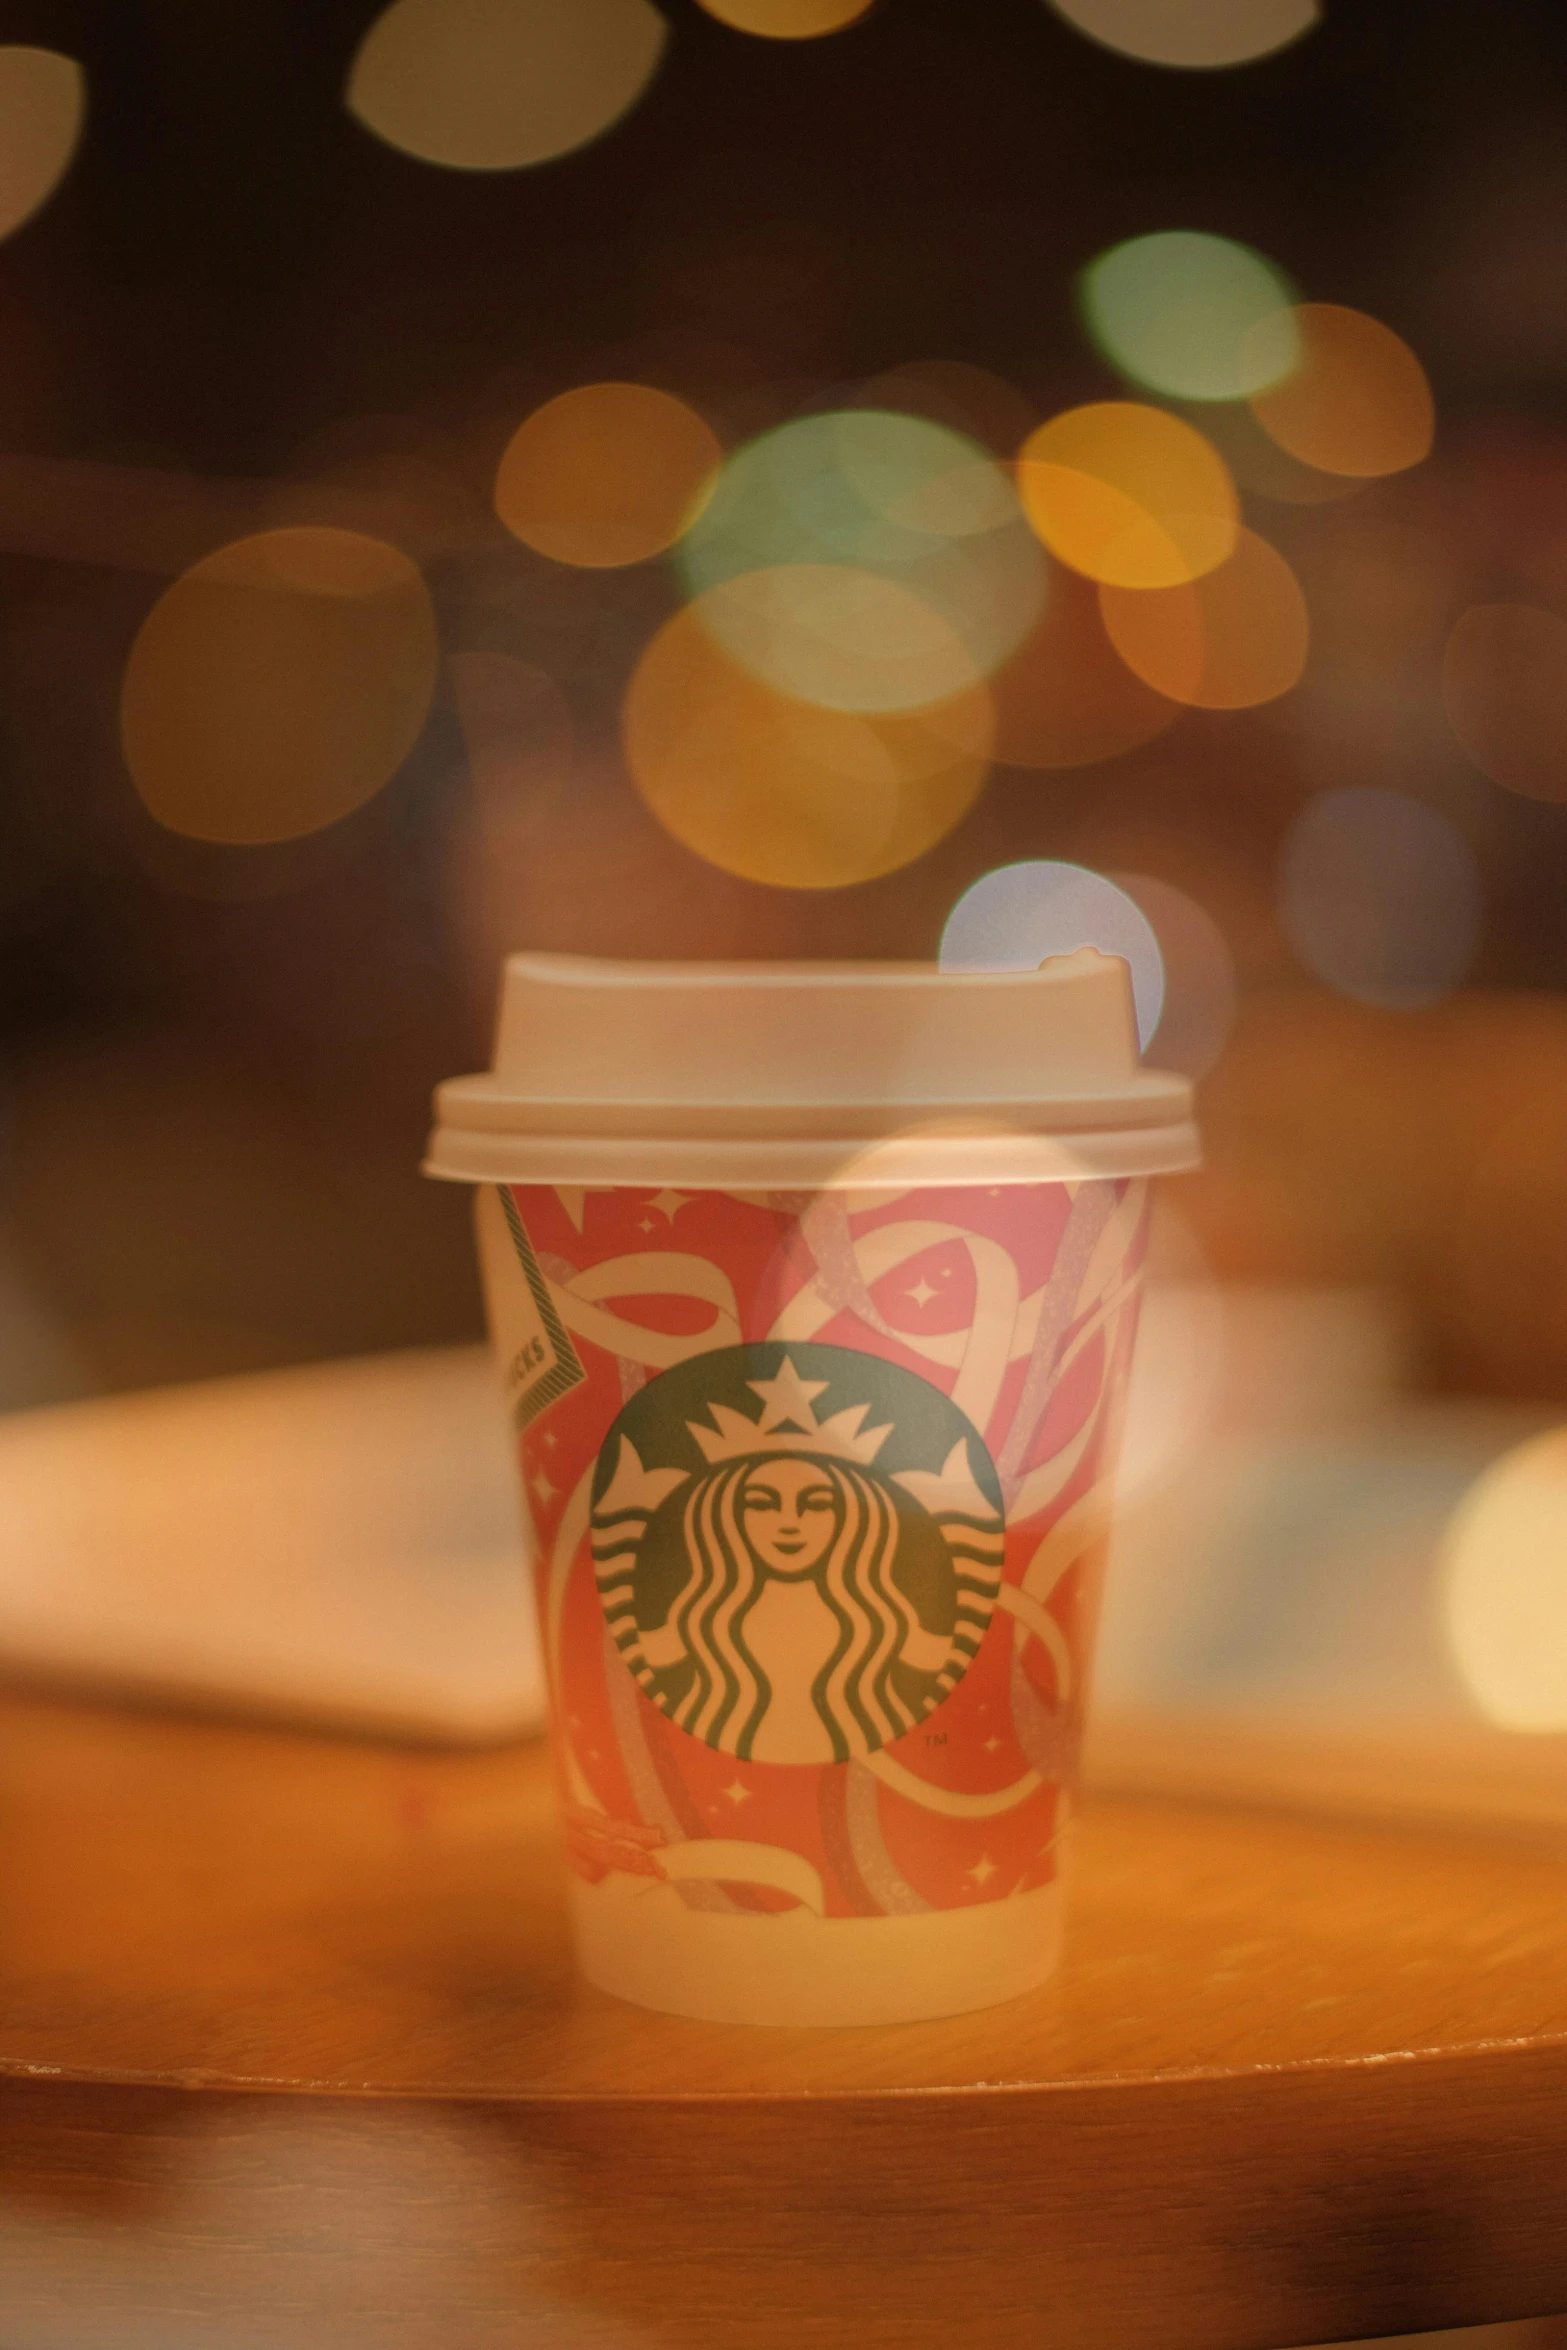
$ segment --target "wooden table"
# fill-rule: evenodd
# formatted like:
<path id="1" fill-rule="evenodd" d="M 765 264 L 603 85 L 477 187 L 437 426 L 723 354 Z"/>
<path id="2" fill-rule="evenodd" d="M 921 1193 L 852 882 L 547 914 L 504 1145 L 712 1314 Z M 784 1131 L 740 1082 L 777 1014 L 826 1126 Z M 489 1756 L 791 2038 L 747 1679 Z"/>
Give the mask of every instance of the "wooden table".
<path id="1" fill-rule="evenodd" d="M 983 2015 L 897 2029 L 813 2034 L 712 2027 L 642 2014 L 577 1985 L 568 1962 L 547 1765 L 537 1747 L 458 1757 L 7 1696 L 0 1714 L 0 2337 L 8 2350 L 442 2345 L 707 2346 L 964 2344 L 1209 2350 L 1373 2335 L 1567 2309 L 1567 1832 L 1547 1821 L 1512 1837 L 1315 1819 L 1194 1799 L 1094 1801 L 1080 1819 L 1067 1966 L 1051 1991 Z"/>

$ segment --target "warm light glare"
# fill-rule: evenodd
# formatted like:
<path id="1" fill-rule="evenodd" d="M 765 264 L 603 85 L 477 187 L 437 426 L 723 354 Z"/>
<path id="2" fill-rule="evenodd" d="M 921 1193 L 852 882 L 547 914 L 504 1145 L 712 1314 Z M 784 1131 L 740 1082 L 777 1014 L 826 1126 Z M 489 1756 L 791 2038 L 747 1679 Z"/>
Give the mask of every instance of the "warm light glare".
<path id="1" fill-rule="evenodd" d="M 148 809 L 165 827 L 198 839 L 236 844 L 284 841 L 318 831 L 365 803 L 395 772 L 421 732 L 436 680 L 437 646 L 434 612 L 419 569 L 398 549 L 352 530 L 300 526 L 242 539 L 199 562 L 164 592 L 140 628 L 126 669 L 121 706 L 122 739 L 129 770 Z"/>
<path id="2" fill-rule="evenodd" d="M 1247 63 L 1274 53 L 1310 30 L 1321 19 L 1316 0 L 1049 0 L 1056 13 L 1101 44 L 1145 63 L 1189 69 L 1217 69 Z"/>
<path id="3" fill-rule="evenodd" d="M 1302 592 L 1286 559 L 1257 535 L 1243 529 L 1228 562 L 1185 585 L 1151 591 L 1104 586 L 1099 594 L 1106 631 L 1121 658 L 1138 677 L 1173 701 L 1200 708 L 1233 709 L 1257 706 L 1290 691 L 1302 674 L 1309 646 L 1309 620 Z"/>
<path id="4" fill-rule="evenodd" d="M 995 869 L 972 885 L 951 909 L 940 945 L 940 966 L 948 970 L 1032 970 L 1048 958 L 1090 946 L 1124 961 L 1129 967 L 1140 1042 L 1145 1047 L 1159 1025 L 1164 995 L 1164 971 L 1156 934 L 1138 904 L 1106 876 L 1076 864 L 1052 860 L 1029 860 Z"/>
<path id="5" fill-rule="evenodd" d="M 1053 769 L 1090 765 L 1111 759 L 1157 737 L 1178 715 L 1178 705 L 1155 691 L 1128 669 L 1108 639 L 1094 587 L 1064 567 L 1054 577 L 1043 614 L 1020 648 L 992 680 L 996 712 L 995 758 L 1001 763 L 1022 768 Z"/>
<path id="6" fill-rule="evenodd" d="M 1232 401 L 1260 391 L 1288 375 L 1300 359 L 1300 339 L 1291 308 L 1292 290 L 1279 272 L 1257 252 L 1227 238 L 1190 231 L 1171 231 L 1135 238 L 1103 254 L 1084 271 L 1080 284 L 1082 308 L 1091 336 L 1109 362 L 1132 381 L 1173 398 L 1204 402 Z"/>
<path id="7" fill-rule="evenodd" d="M 1087 577 L 1126 588 L 1165 588 L 1195 579 L 1226 560 L 1236 545 L 1239 508 L 1233 484 L 1221 459 L 1197 429 L 1179 419 L 1140 403 L 1108 402 L 1081 407 L 1056 416 L 1031 435 L 1019 453 L 1018 488 L 1029 522 L 1050 551 Z"/>
<path id="8" fill-rule="evenodd" d="M 643 561 L 669 548 L 689 526 L 711 485 L 722 456 L 715 434 L 695 412 L 667 392 L 635 383 L 600 383 L 569 390 L 541 406 L 517 429 L 501 461 L 495 485 L 495 506 L 501 520 L 518 539 L 559 562 L 584 567 L 614 567 Z"/>
<path id="9" fill-rule="evenodd" d="M 1458 828 L 1437 810 L 1396 792 L 1359 786 L 1319 794 L 1300 812 L 1286 841 L 1280 876 L 1280 915 L 1286 932 L 1305 965 L 1339 992 L 1386 1009 L 1411 1009 L 1436 1001 L 1463 980 L 1477 951 L 1482 923 L 1482 889 L 1473 854 Z"/>
<path id="10" fill-rule="evenodd" d="M 969 438 L 923 418 L 867 408 L 802 417 L 748 444 L 727 459 L 712 495 L 677 550 L 682 577 L 727 651 L 775 689 L 847 710 L 878 711 L 918 705 L 965 688 L 1003 662 L 1027 632 L 1043 604 L 1048 572 L 1003 466 Z"/>
<path id="11" fill-rule="evenodd" d="M 1466 753 L 1491 780 L 1530 799 L 1567 802 L 1567 620 L 1536 607 L 1501 602 L 1473 607 L 1458 620 L 1449 637 L 1443 663 L 1443 693 L 1449 720 Z"/>
<path id="12" fill-rule="evenodd" d="M 738 30 L 774 39 L 807 39 L 835 32 L 865 16 L 874 0 L 697 0 L 707 13 Z"/>
<path id="13" fill-rule="evenodd" d="M 1467 1494 L 1450 1523 L 1444 1550 L 1443 1613 L 1449 1651 L 1476 1705 L 1487 1718 L 1506 1730 L 1542 1733 L 1567 1731 L 1567 1431 L 1556 1430 L 1518 1447 L 1484 1473 Z"/>
<path id="14" fill-rule="evenodd" d="M 939 841 L 966 813 L 986 780 L 992 725 L 988 694 L 982 686 L 916 711 L 872 716 L 815 706 L 777 693 L 726 656 L 694 607 L 668 621 L 646 649 L 629 686 L 623 713 L 623 738 L 629 770 L 652 813 L 681 844 L 726 872 L 777 887 L 835 888 L 871 879 L 910 863 Z"/>
<path id="15" fill-rule="evenodd" d="M 47 48 L 0 45 L 0 238 L 12 233 L 45 204 L 61 182 L 75 154 L 85 119 L 86 85 L 82 68 L 74 59 Z"/>
<path id="16" fill-rule="evenodd" d="M 1371 316 L 1338 305 L 1314 303 L 1297 306 L 1293 314 L 1300 341 L 1300 362 L 1289 377 L 1252 397 L 1252 410 L 1272 438 L 1292 456 L 1326 473 L 1369 479 L 1401 471 L 1421 462 L 1432 446 L 1436 419 L 1431 390 L 1420 361 L 1398 335 Z"/>
<path id="17" fill-rule="evenodd" d="M 351 66 L 345 102 L 365 127 L 390 145 L 425 162 L 461 170 L 496 171 L 536 164 L 580 148 L 610 129 L 641 97 L 658 67 L 668 34 L 666 20 L 647 0 L 394 0 L 364 36 Z"/>

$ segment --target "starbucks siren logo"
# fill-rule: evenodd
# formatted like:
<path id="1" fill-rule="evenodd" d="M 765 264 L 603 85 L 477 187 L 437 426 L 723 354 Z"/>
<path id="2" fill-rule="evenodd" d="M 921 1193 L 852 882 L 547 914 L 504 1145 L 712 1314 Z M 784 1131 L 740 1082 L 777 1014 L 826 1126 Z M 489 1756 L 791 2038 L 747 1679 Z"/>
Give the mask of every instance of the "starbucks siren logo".
<path id="1" fill-rule="evenodd" d="M 869 1355 L 831 1345 L 770 1343 L 721 1349 L 695 1357 L 651 1381 L 623 1408 L 601 1449 L 594 1484 L 591 1545 L 605 1616 L 617 1650 L 648 1696 L 683 1730 L 722 1752 L 761 1762 L 818 1764 L 865 1756 L 913 1728 L 952 1691 L 974 1658 L 992 1615 L 1003 1562 L 1003 1509 L 997 1475 L 979 1433 L 951 1401 L 918 1375 Z"/>

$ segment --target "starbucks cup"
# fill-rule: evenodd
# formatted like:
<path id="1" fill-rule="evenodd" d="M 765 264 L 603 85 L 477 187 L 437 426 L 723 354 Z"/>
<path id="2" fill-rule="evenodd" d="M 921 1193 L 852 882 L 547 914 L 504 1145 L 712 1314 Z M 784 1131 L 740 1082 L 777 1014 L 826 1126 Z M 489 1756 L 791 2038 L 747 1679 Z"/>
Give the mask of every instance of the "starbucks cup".
<path id="1" fill-rule="evenodd" d="M 489 1315 L 531 1520 L 577 1951 L 589 1981 L 630 2001 L 694 2018 L 782 2025 L 884 2024 L 976 2009 L 1029 1991 L 1050 1973 L 1059 1941 L 1062 1864 L 1146 1237 L 1148 1177 L 1197 1162 L 1188 1084 L 1139 1066 L 1127 967 L 1087 949 L 1023 973 L 946 973 L 917 965 L 628 964 L 527 953 L 507 962 L 494 1071 L 441 1086 L 428 1172 L 474 1185 Z"/>

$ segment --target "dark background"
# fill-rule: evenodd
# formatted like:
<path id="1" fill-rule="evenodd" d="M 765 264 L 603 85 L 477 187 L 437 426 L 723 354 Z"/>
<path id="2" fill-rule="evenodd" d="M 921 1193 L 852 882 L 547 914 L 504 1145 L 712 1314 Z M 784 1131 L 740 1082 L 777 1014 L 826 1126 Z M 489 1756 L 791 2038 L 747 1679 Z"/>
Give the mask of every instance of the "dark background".
<path id="1" fill-rule="evenodd" d="M 438 170 L 383 147 L 344 112 L 342 83 L 374 0 L 121 0 L 0 9 L 0 38 L 62 48 L 87 70 L 89 125 L 65 185 L 0 251 L 0 1397 L 12 1403 L 477 1331 L 464 1198 L 417 1177 L 431 1083 L 484 1058 L 499 946 L 533 944 L 612 953 L 930 955 L 953 898 L 992 864 L 1042 854 L 1163 876 L 1216 917 L 1238 961 L 1244 1006 L 1234 1048 L 1208 1089 L 1213 1172 L 1186 1191 L 1186 1212 L 1221 1272 L 1394 1284 L 1414 1305 L 1435 1380 L 1567 1393 L 1567 1298 L 1552 1295 L 1567 1077 L 1567 812 L 1513 799 L 1478 776 L 1432 714 L 1444 627 L 1477 596 L 1559 596 L 1567 531 L 1567 13 L 1553 0 L 1329 0 L 1325 24 L 1278 57 L 1220 73 L 1165 72 L 1097 48 L 1035 0 L 887 0 L 839 36 L 791 44 L 746 37 L 673 0 L 669 54 L 644 102 L 598 144 L 530 171 Z M 1188 714 L 1152 748 L 1077 774 L 998 773 L 971 817 L 920 865 L 862 888 L 799 894 L 733 881 L 663 836 L 630 790 L 614 740 L 620 686 L 675 592 L 663 566 L 567 573 L 511 541 L 488 509 L 499 450 L 537 400 L 575 382 L 624 375 L 680 391 L 731 441 L 908 360 L 964 360 L 1004 376 L 1034 415 L 1118 389 L 1082 335 L 1074 274 L 1117 238 L 1168 226 L 1217 230 L 1261 247 L 1313 298 L 1365 307 L 1406 336 L 1431 372 L 1441 421 L 1433 460 L 1342 505 L 1258 509 L 1313 601 L 1313 662 L 1298 692 L 1252 715 Z M 117 747 L 117 693 L 130 642 L 169 574 L 138 514 L 186 475 L 293 513 L 315 484 L 413 501 L 446 651 L 507 649 L 557 680 L 576 729 L 571 770 L 518 814 L 523 851 L 477 878 L 464 866 L 469 779 L 449 685 L 403 770 L 368 809 L 313 840 L 274 850 L 209 850 L 164 834 L 139 807 Z M 1489 922 L 1469 995 L 1426 1014 L 1378 1014 L 1331 997 L 1296 966 L 1273 915 L 1274 863 L 1291 815 L 1323 783 L 1392 783 L 1453 814 L 1482 862 Z M 43 460 L 19 526 L 10 456 Z M 1408 605 L 1367 680 L 1366 635 Z"/>

